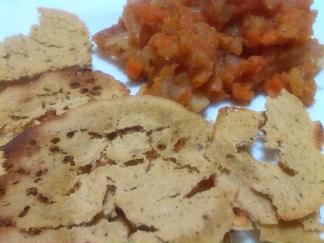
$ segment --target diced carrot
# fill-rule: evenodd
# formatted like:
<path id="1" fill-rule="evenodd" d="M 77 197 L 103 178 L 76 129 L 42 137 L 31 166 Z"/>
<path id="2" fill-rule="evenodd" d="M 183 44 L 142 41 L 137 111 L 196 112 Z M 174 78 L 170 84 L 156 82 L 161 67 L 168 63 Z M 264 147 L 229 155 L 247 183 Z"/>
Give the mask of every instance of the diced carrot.
<path id="1" fill-rule="evenodd" d="M 264 86 L 264 90 L 266 93 L 267 94 L 273 97 L 275 97 L 279 95 L 283 87 L 283 85 L 279 74 L 276 74 L 271 78 L 265 81 Z"/>
<path id="2" fill-rule="evenodd" d="M 269 31 L 267 32 L 263 35 L 261 39 L 261 43 L 266 46 L 276 45 L 276 44 L 280 43 L 281 39 L 278 35 L 278 33 L 274 31 Z"/>
<path id="3" fill-rule="evenodd" d="M 130 57 L 127 62 L 126 64 L 125 71 L 128 77 L 133 80 L 138 80 L 142 74 L 144 67 L 140 60 L 134 57 Z"/>
<path id="4" fill-rule="evenodd" d="M 232 95 L 234 99 L 240 102 L 244 102 L 243 103 L 251 101 L 254 96 L 254 92 L 252 88 L 252 86 L 253 85 L 249 84 L 233 83 L 232 86 Z"/>
<path id="5" fill-rule="evenodd" d="M 141 11 L 143 22 L 144 22 L 149 25 L 151 24 L 155 24 L 155 23 L 163 21 L 164 17 L 164 15 L 161 9 L 159 9 L 159 8 L 149 4 L 146 4 L 142 7 L 142 11 Z"/>
<path id="6" fill-rule="evenodd" d="M 184 105 L 188 103 L 191 98 L 192 94 L 192 91 L 190 89 L 186 88 L 185 88 L 183 89 L 182 89 L 176 101 L 181 104 Z"/>

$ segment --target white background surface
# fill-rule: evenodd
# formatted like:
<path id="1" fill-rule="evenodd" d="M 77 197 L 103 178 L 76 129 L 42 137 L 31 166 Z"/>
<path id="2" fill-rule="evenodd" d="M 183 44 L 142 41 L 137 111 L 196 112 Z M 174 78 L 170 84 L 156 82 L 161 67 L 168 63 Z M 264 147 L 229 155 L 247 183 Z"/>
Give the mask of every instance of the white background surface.
<path id="1" fill-rule="evenodd" d="M 123 6 L 127 0 L 0 0 L 0 42 L 6 37 L 13 34 L 22 33 L 27 35 L 31 25 L 37 23 L 38 14 L 36 8 L 41 6 L 46 7 L 63 9 L 78 15 L 86 24 L 91 34 L 92 35 L 99 31 L 116 23 L 122 12 Z M 322 71 L 317 77 L 318 90 L 316 94 L 316 100 L 313 106 L 309 108 L 310 113 L 313 120 L 320 120 L 324 125 L 324 72 Z M 137 92 L 137 87 L 129 83 L 126 77 L 121 70 L 114 66 L 103 60 L 94 53 L 93 64 L 93 68 L 97 70 L 101 70 L 114 76 L 118 79 L 128 84 L 131 88 L 133 94 Z M 324 43 L 324 0 L 315 0 L 313 6 L 319 13 L 314 28 L 314 36 L 319 39 L 321 43 Z M 227 102 L 224 102 L 210 107 L 205 114 L 207 119 L 214 120 L 219 108 L 231 104 Z M 264 103 L 265 99 L 261 94 L 248 106 L 259 111 L 264 110 Z M 249 240 L 245 240 L 244 243 L 253 242 Z"/>

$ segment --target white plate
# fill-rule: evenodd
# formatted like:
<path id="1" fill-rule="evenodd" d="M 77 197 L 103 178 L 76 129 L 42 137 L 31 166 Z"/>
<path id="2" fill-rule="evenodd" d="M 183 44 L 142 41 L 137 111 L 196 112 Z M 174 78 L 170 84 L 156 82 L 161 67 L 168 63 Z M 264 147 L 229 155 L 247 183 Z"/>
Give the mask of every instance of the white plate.
<path id="1" fill-rule="evenodd" d="M 37 7 L 46 7 L 63 9 L 78 15 L 86 24 L 90 31 L 91 35 L 117 22 L 126 0 L 92 0 L 88 1 L 72 0 L 0 0 L 0 42 L 7 36 L 19 33 L 28 34 L 31 25 L 37 23 Z M 316 100 L 313 106 L 308 109 L 313 120 L 321 121 L 324 125 L 324 70 L 316 77 L 318 88 L 316 95 Z M 97 70 L 101 70 L 112 75 L 129 86 L 133 95 L 139 89 L 134 85 L 129 83 L 123 72 L 115 66 L 110 64 L 106 61 L 94 54 L 93 63 L 93 68 Z M 314 0 L 313 8 L 318 10 L 318 16 L 314 28 L 314 36 L 319 39 L 321 43 L 324 43 L 324 0 Z M 214 120 L 220 107 L 230 105 L 230 102 L 223 102 L 219 104 L 213 105 L 206 111 L 205 115 L 208 120 Z M 248 107 L 260 111 L 264 110 L 265 99 L 263 95 L 258 95 Z M 248 243 L 254 242 L 250 235 L 241 234 L 233 239 L 233 243 L 243 242 Z M 322 208 L 322 220 L 324 224 L 324 209 Z"/>

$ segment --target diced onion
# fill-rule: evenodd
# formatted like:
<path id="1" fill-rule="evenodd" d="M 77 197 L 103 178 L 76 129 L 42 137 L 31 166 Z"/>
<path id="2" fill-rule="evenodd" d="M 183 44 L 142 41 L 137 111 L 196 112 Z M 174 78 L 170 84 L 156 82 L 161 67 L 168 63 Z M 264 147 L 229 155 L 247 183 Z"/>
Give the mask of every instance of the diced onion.
<path id="1" fill-rule="evenodd" d="M 123 33 L 116 34 L 112 36 L 105 41 L 105 45 L 108 47 L 114 45 L 116 45 L 120 47 L 120 48 L 125 50 L 129 48 L 129 37 L 127 32 L 121 32 Z"/>

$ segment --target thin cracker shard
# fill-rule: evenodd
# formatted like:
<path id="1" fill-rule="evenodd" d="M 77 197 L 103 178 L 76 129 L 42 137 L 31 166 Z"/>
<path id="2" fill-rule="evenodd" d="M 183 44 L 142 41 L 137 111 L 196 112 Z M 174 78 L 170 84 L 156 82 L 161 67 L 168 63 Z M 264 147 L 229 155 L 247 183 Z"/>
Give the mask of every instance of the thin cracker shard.
<path id="1" fill-rule="evenodd" d="M 320 223 L 321 216 L 320 218 L 320 212 L 316 212 L 298 221 L 302 224 L 305 231 L 323 232 L 324 230 L 324 225 L 321 221 Z"/>
<path id="2" fill-rule="evenodd" d="M 307 112 L 301 102 L 295 97 L 284 91 L 279 97 L 274 99 L 269 98 L 267 105 L 266 119 L 264 123 L 258 122 L 257 116 L 250 115 L 250 119 L 246 116 L 250 111 L 243 111 L 247 114 L 240 115 L 240 111 L 228 112 L 216 122 L 215 141 L 219 148 L 223 146 L 219 154 L 224 153 L 225 149 L 223 140 L 230 141 L 233 145 L 227 148 L 227 165 L 230 169 L 229 175 L 233 174 L 233 181 L 237 180 L 239 174 L 243 174 L 238 181 L 241 187 L 238 199 L 239 199 L 237 206 L 247 212 L 252 219 L 265 224 L 273 224 L 278 215 L 282 220 L 288 221 L 302 218 L 317 211 L 323 202 L 324 196 L 323 182 L 324 180 L 324 157 L 318 149 L 317 134 L 318 127 L 315 123 L 311 121 Z M 243 143 L 251 143 L 259 129 L 264 129 L 266 136 L 266 147 L 278 150 L 278 165 L 261 162 L 254 159 L 244 147 L 243 150 L 237 150 L 237 145 Z M 256 208 L 262 205 L 267 205 L 268 210 L 261 210 L 262 214 L 270 211 L 274 220 L 270 221 L 266 217 L 260 221 L 260 217 L 255 217 L 257 212 Z M 242 125 L 235 126 L 242 130 L 239 134 L 240 140 L 236 136 L 233 127 L 233 122 Z M 256 202 L 255 195 L 259 197 L 258 203 L 249 210 L 252 202 Z M 243 194 L 250 195 L 244 198 L 250 201 L 250 204 L 242 201 Z M 234 119 L 225 119 L 233 114 Z M 250 125 L 250 129 L 242 129 L 242 128 Z M 257 124 L 263 124 L 262 128 Z M 235 116 L 238 118 L 236 122 Z M 245 188 L 241 186 L 245 184 Z"/>
<path id="3" fill-rule="evenodd" d="M 59 10 L 40 8 L 37 10 L 41 15 L 39 25 L 32 26 L 29 36 L 18 35 L 9 37 L 0 43 L 0 82 L 15 80 L 25 77 L 32 77 L 50 70 L 57 70 L 65 68 L 77 66 L 82 68 L 91 66 L 91 45 L 88 30 L 78 17 L 72 14 Z"/>
<path id="4" fill-rule="evenodd" d="M 227 168 L 227 177 L 238 187 L 239 192 L 234 203 L 234 206 L 246 212 L 251 219 L 256 222 L 260 222 L 264 224 L 277 224 L 278 220 L 275 209 L 272 205 L 270 200 L 253 190 L 253 185 L 258 182 L 258 164 L 253 158 L 248 151 L 248 147 L 256 140 L 258 131 L 261 124 L 264 124 L 264 117 L 262 113 L 252 111 L 244 109 L 228 108 L 223 108 L 220 112 L 215 123 L 215 128 L 213 136 L 213 141 L 210 148 L 209 156 L 220 163 L 222 167 Z M 239 145 L 241 149 L 237 149 Z"/>
<path id="5" fill-rule="evenodd" d="M 80 70 L 71 68 L 63 71 L 45 73 L 30 82 L 11 86 L 0 92 L 0 127 L 4 127 L 0 134 L 0 145 L 4 145 L 27 127 L 35 126 L 65 112 L 95 100 L 115 98 L 127 96 L 129 92 L 123 85 L 108 75 L 97 71 L 93 72 L 89 70 Z M 102 87 L 100 95 L 94 96 L 90 94 L 81 94 L 79 90 L 85 88 L 91 90 L 99 86 Z M 71 85 L 77 81 L 79 85 L 78 89 L 71 88 Z M 47 96 L 38 96 L 41 94 L 52 94 Z M 16 119 L 17 117 L 23 117 L 26 119 Z M 15 114 L 15 119 L 13 119 L 11 114 Z"/>
<path id="6" fill-rule="evenodd" d="M 266 146 L 280 150 L 278 159 L 281 166 L 273 165 L 267 165 L 267 168 L 261 169 L 263 175 L 258 183 L 254 184 L 254 189 L 270 198 L 275 206 L 280 217 L 284 220 L 290 220 L 299 219 L 316 212 L 324 201 L 324 189 L 323 185 L 324 179 L 324 157 L 318 149 L 316 134 L 316 124 L 311 121 L 307 112 L 301 102 L 295 97 L 284 91 L 277 99 L 269 99 L 267 105 L 267 121 L 263 129 L 266 131 Z M 285 169 L 294 171 L 293 176 L 287 176 Z"/>
<path id="7" fill-rule="evenodd" d="M 7 190 L 6 194 L 1 198 L 1 202 L 9 202 L 10 204 L 2 208 L 7 210 L 3 212 L 3 216 L 12 215 L 16 226 L 22 229 L 28 230 L 30 228 L 55 228 L 59 226 L 65 226 L 90 221 L 97 212 L 102 211 L 102 207 L 101 203 L 104 199 L 106 192 L 106 185 L 107 181 L 103 171 L 99 169 L 90 174 L 78 176 L 62 166 L 57 166 L 56 172 L 52 169 L 42 177 L 42 185 L 35 183 L 32 179 L 27 176 L 22 177 L 19 184 L 12 185 Z M 17 217 L 13 215 L 20 215 L 25 208 L 27 204 L 32 209 L 23 217 Z M 18 191 L 26 190 L 26 194 L 20 195 L 21 200 L 15 200 L 15 195 L 19 195 Z M 67 192 L 80 183 L 79 188 L 74 188 L 74 192 Z M 81 200 L 79 200 L 87 195 L 88 200 Z M 54 184 L 56 189 L 49 190 Z M 61 181 L 60 176 L 66 180 Z M 36 188 L 31 190 L 32 186 Z M 91 188 L 94 186 L 95 190 Z M 5 176 L 11 176 L 10 174 Z"/>
<path id="8" fill-rule="evenodd" d="M 271 226 L 258 226 L 258 227 L 260 231 L 260 240 L 263 241 L 281 243 L 307 243 L 305 242 L 314 243 L 320 243 L 324 241 L 320 239 L 319 233 L 308 231 L 304 231 L 303 226 L 297 223 L 280 223 L 279 225 Z"/>

